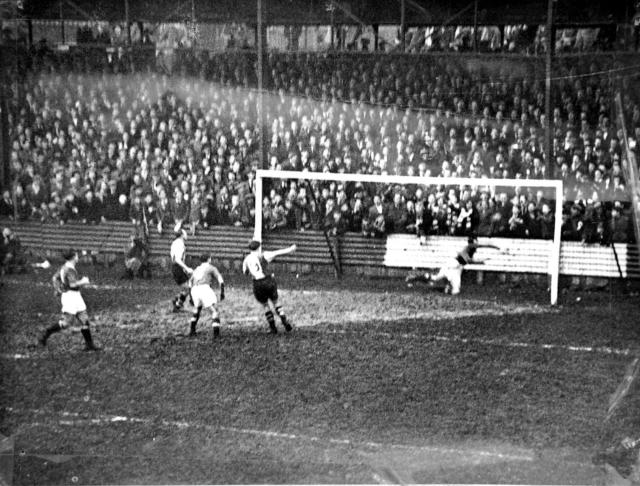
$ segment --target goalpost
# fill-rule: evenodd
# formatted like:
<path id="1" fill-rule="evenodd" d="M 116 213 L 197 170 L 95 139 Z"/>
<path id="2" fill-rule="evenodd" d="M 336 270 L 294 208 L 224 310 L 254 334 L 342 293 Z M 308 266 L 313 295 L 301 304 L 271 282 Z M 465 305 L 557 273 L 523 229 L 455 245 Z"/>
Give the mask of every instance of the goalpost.
<path id="1" fill-rule="evenodd" d="M 480 187 L 518 187 L 545 188 L 554 190 L 555 212 L 555 222 L 552 249 L 547 268 L 547 273 L 550 277 L 550 305 L 557 305 L 558 298 L 562 217 L 563 185 L 562 180 L 547 180 L 468 178 L 453 177 L 449 178 L 409 176 L 359 174 L 270 170 L 258 169 L 256 173 L 255 188 L 255 218 L 254 239 L 262 241 L 263 211 L 263 180 L 267 179 L 348 182 L 357 182 L 381 184 L 392 184 L 426 186 L 432 185 Z"/>

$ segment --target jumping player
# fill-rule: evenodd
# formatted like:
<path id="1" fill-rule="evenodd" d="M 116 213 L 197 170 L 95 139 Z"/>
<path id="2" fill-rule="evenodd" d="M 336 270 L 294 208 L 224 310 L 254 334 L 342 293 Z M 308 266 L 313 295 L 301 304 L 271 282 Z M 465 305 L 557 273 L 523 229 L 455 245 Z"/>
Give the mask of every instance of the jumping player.
<path id="1" fill-rule="evenodd" d="M 406 277 L 405 281 L 410 284 L 416 281 L 421 281 L 429 283 L 433 283 L 442 280 L 446 280 L 447 284 L 444 289 L 445 293 L 450 293 L 454 295 L 460 294 L 462 272 L 465 266 L 472 263 L 479 264 L 483 264 L 485 260 L 475 260 L 474 255 L 479 248 L 489 248 L 501 251 L 504 255 L 508 253 L 495 245 L 485 244 L 478 244 L 476 237 L 470 235 L 466 246 L 453 258 L 435 274 L 425 273 L 413 274 Z"/>
<path id="2" fill-rule="evenodd" d="M 186 252 L 186 247 L 185 242 L 187 238 L 187 232 L 183 229 L 177 227 L 175 234 L 175 238 L 171 245 L 170 253 L 172 264 L 172 274 L 177 285 L 181 288 L 180 292 L 173 301 L 173 311 L 177 312 L 183 308 L 185 300 L 189 294 L 189 289 L 187 285 L 189 278 L 193 271 L 185 262 Z"/>
<path id="3" fill-rule="evenodd" d="M 220 301 L 224 301 L 225 295 L 223 278 L 218 270 L 212 263 L 212 257 L 204 253 L 200 258 L 201 264 L 193 270 L 190 280 L 191 292 L 194 308 L 193 315 L 190 321 L 190 331 L 189 336 L 196 336 L 196 328 L 201 312 L 203 308 L 211 310 L 211 314 L 214 337 L 220 336 L 220 320 L 217 305 L 217 297 L 211 285 L 214 279 L 217 281 L 220 288 Z"/>
<path id="4" fill-rule="evenodd" d="M 256 299 L 265 308 L 265 315 L 269 325 L 270 333 L 276 334 L 277 332 L 274 315 L 270 307 L 269 302 L 271 302 L 276 313 L 279 317 L 286 331 L 289 332 L 293 329 L 278 301 L 278 294 L 276 281 L 273 274 L 267 273 L 267 265 L 276 258 L 280 256 L 292 253 L 297 249 L 296 244 L 280 250 L 263 252 L 259 241 L 253 240 L 249 244 L 250 254 L 246 256 L 243 262 L 242 268 L 245 275 L 251 274 L 253 281 L 253 292 Z"/>
<path id="5" fill-rule="evenodd" d="M 89 284 L 89 279 L 85 276 L 80 279 L 76 267 L 78 260 L 78 254 L 75 250 L 69 249 L 62 254 L 65 260 L 64 265 L 54 274 L 53 281 L 54 288 L 61 298 L 62 310 L 63 315 L 59 322 L 51 326 L 45 330 L 39 339 L 39 343 L 43 346 L 46 346 L 48 338 L 53 334 L 62 330 L 67 327 L 71 327 L 79 323 L 81 333 L 85 341 L 85 351 L 97 351 L 101 349 L 96 347 L 93 342 L 90 330 L 90 324 L 86 306 L 81 294 L 80 290 Z"/>

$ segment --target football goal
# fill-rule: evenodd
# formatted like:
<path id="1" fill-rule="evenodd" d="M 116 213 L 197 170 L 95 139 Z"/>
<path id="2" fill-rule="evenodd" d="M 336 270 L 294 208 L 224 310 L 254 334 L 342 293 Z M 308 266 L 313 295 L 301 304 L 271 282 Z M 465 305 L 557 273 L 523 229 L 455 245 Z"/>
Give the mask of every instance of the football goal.
<path id="1" fill-rule="evenodd" d="M 374 193 L 390 186 L 412 188 L 414 193 L 419 187 L 421 196 L 425 201 L 430 194 L 439 194 L 440 199 L 445 198 L 445 207 L 451 202 L 447 200 L 447 195 L 454 199 L 464 193 L 463 203 L 472 193 L 474 202 L 480 193 L 489 194 L 492 201 L 504 202 L 506 207 L 528 205 L 530 201 L 538 205 L 543 199 L 552 213 L 547 215 L 552 227 L 552 239 L 538 240 L 538 256 L 522 256 L 534 261 L 535 265 L 528 265 L 524 259 L 521 264 L 502 267 L 494 265 L 470 266 L 466 268 L 520 273 L 524 271 L 546 273 L 549 277 L 550 302 L 557 305 L 559 279 L 563 189 L 562 180 L 494 179 L 487 178 L 429 177 L 357 174 L 297 171 L 257 170 L 255 184 L 255 218 L 254 239 L 262 240 L 264 224 L 264 203 L 270 203 L 270 197 L 279 189 L 287 191 L 293 180 L 298 188 L 307 187 L 306 197 L 318 198 L 318 187 L 341 186 L 360 184 Z M 393 250 L 389 250 L 390 256 L 385 259 L 384 265 L 401 267 L 411 265 L 418 268 L 429 264 L 421 256 L 428 252 L 428 246 L 407 234 L 402 241 L 411 241 L 410 249 L 406 244 L 403 253 L 411 256 L 401 261 L 393 258 Z M 531 240 L 513 238 L 489 238 L 493 242 L 498 243 L 513 255 L 517 255 L 520 246 Z M 337 270 L 340 266 L 331 247 L 329 237 L 325 231 L 329 251 Z M 387 248 L 393 248 L 392 240 L 398 242 L 395 234 L 387 237 Z M 513 217 L 518 217 L 515 209 Z M 510 215 L 506 215 L 505 219 L 510 219 Z M 312 183 L 317 190 L 312 189 Z M 430 240 L 428 235 L 424 240 Z"/>

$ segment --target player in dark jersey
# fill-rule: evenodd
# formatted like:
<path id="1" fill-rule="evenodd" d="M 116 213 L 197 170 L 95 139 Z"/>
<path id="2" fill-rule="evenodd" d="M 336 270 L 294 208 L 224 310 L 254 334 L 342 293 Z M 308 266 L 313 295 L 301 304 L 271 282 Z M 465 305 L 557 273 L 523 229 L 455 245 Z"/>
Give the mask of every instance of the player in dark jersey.
<path id="1" fill-rule="evenodd" d="M 487 244 L 478 244 L 476 237 L 472 236 L 468 238 L 467 245 L 453 258 L 442 267 L 435 274 L 425 273 L 411 274 L 404 280 L 409 284 L 418 281 L 433 283 L 442 280 L 446 280 L 445 293 L 450 293 L 454 295 L 460 294 L 462 272 L 465 266 L 472 263 L 479 264 L 484 263 L 484 260 L 475 260 L 474 255 L 479 248 L 488 248 L 498 250 L 505 254 L 508 253 L 495 245 Z"/>
<path id="2" fill-rule="evenodd" d="M 218 299 L 212 287 L 214 279 L 220 287 L 220 301 L 224 300 L 225 296 L 225 291 L 223 278 L 220 272 L 212 263 L 212 255 L 203 254 L 200 258 L 201 264 L 194 269 L 190 279 L 191 295 L 194 307 L 193 315 L 190 321 L 190 336 L 196 336 L 196 327 L 203 308 L 210 310 L 214 337 L 220 336 L 220 320 L 217 305 Z"/>
<path id="3" fill-rule="evenodd" d="M 71 249 L 63 253 L 65 264 L 54 274 L 53 281 L 54 288 L 61 298 L 62 310 L 62 317 L 59 322 L 51 326 L 45 330 L 39 339 L 39 343 L 43 346 L 46 346 L 48 338 L 53 334 L 62 330 L 67 327 L 72 327 L 78 325 L 85 342 L 85 350 L 96 351 L 101 349 L 94 345 L 90 330 L 90 323 L 86 306 L 81 294 L 80 290 L 89 284 L 89 280 L 86 276 L 81 278 L 79 277 L 76 267 L 78 260 L 78 254 L 75 250 Z"/>
<path id="4" fill-rule="evenodd" d="M 293 252 L 297 249 L 296 245 L 292 245 L 284 249 L 273 251 L 267 251 L 263 252 L 259 241 L 253 240 L 249 243 L 250 254 L 246 256 L 243 262 L 242 268 L 245 275 L 251 275 L 253 279 L 253 292 L 256 299 L 264 308 L 269 327 L 271 333 L 276 334 L 277 330 L 275 322 L 275 318 L 270 306 L 270 301 L 275 312 L 279 317 L 286 331 L 290 332 L 292 328 L 278 300 L 278 295 L 277 284 L 273 274 L 267 272 L 267 267 L 269 263 L 279 256 L 289 254 Z"/>
<path id="5" fill-rule="evenodd" d="M 148 250 L 147 245 L 143 239 L 135 236 L 132 236 L 130 240 L 130 244 L 125 256 L 125 272 L 121 278 L 132 280 L 136 275 L 140 277 L 145 275 L 150 276 L 148 265 Z"/>

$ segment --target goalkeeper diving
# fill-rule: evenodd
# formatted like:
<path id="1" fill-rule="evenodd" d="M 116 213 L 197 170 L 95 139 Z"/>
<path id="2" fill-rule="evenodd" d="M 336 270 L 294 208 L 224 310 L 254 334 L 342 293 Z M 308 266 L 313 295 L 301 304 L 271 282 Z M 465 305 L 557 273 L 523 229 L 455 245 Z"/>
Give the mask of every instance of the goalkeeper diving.
<path id="1" fill-rule="evenodd" d="M 478 244 L 476 236 L 470 236 L 465 247 L 435 273 L 417 273 L 413 272 L 407 276 L 405 280 L 407 284 L 411 286 L 415 282 L 420 281 L 432 284 L 442 281 L 447 281 L 443 292 L 455 295 L 460 294 L 461 286 L 461 278 L 464 267 L 469 264 L 482 264 L 486 261 L 474 259 L 475 252 L 481 248 L 485 248 L 497 250 L 504 254 L 508 254 L 508 252 L 495 245 L 487 244 Z"/>

